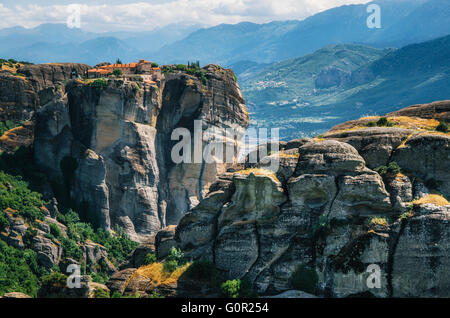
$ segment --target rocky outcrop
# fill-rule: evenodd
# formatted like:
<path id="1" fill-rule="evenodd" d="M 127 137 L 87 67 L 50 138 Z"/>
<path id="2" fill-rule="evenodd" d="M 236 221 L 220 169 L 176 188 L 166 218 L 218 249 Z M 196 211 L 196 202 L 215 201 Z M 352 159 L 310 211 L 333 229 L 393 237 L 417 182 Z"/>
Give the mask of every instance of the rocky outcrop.
<path id="1" fill-rule="evenodd" d="M 408 136 L 412 135 L 415 131 L 408 129 L 373 128 L 368 128 L 338 132 L 331 131 L 324 136 L 325 138 L 339 141 L 347 143 L 353 146 L 364 159 L 369 168 L 373 169 L 386 164 L 390 161 L 394 150 L 406 140 Z"/>
<path id="2" fill-rule="evenodd" d="M 51 91 L 55 89 L 55 85 L 64 85 L 64 82 L 84 76 L 87 70 L 91 68 L 90 66 L 84 64 L 74 63 L 48 63 L 50 64 L 28 65 L 21 67 L 18 71 L 19 74 L 23 74 L 31 84 L 34 89 L 38 94 L 40 98 L 40 104 L 43 105 L 52 100 L 54 95 Z"/>
<path id="3" fill-rule="evenodd" d="M 0 121 L 11 120 L 19 122 L 30 119 L 34 111 L 35 111 L 53 99 L 57 90 L 67 81 L 78 76 L 76 74 L 83 75 L 90 67 L 87 65 L 72 63 L 65 63 L 61 64 L 51 64 L 29 65 L 19 68 L 16 75 L 9 72 L 4 72 L 0 73 Z"/>
<path id="4" fill-rule="evenodd" d="M 236 142 L 234 136 L 229 136 L 229 129 L 233 129 L 235 134 L 242 135 L 249 121 L 242 95 L 231 71 L 211 65 L 204 68 L 206 80 L 177 71 L 169 72 L 157 85 L 110 79 L 107 83 L 96 85 L 73 80 L 37 113 L 35 145 L 35 161 L 51 178 L 62 184 L 80 209 L 85 211 L 92 223 L 107 230 L 119 226 L 136 241 L 148 241 L 160 229 L 172 224 L 177 224 L 186 211 L 197 205 L 207 192 L 209 187 L 231 164 L 204 161 L 176 163 L 171 158 L 172 147 L 179 141 L 172 140 L 172 132 L 178 128 L 185 128 L 190 134 L 191 142 L 206 151 L 212 144 L 223 141 L 234 146 Z M 194 134 L 194 120 L 203 131 L 200 136 Z M 230 163 L 237 162 L 236 150 Z"/>
<path id="5" fill-rule="evenodd" d="M 386 116 L 400 116 L 415 117 L 431 119 L 437 119 L 450 121 L 450 101 L 448 100 L 446 101 L 440 101 L 428 104 L 420 104 L 411 106 L 400 110 L 395 112 L 390 113 Z"/>
<path id="6" fill-rule="evenodd" d="M 65 83 L 73 78 L 77 78 L 78 75 L 82 75 L 90 68 L 88 65 L 72 63 L 63 63 L 59 64 L 51 64 L 29 65 L 23 66 L 17 70 L 17 74 L 5 71 L 0 73 L 0 122 L 10 121 L 17 124 L 27 121 L 24 125 L 13 129 L 1 136 L 0 143 L 0 150 L 10 152 L 22 146 L 27 147 L 32 145 L 34 137 L 34 115 L 36 111 L 49 102 L 53 100 L 60 92 Z"/>
<path id="7" fill-rule="evenodd" d="M 153 254 L 155 253 L 155 249 L 154 242 L 150 242 L 149 244 L 148 242 L 144 244 L 140 244 L 130 255 L 128 255 L 126 260 L 124 263 L 120 264 L 119 269 L 122 270 L 130 268 L 137 268 L 144 265 L 144 261 L 146 256 L 149 254 Z"/>
<path id="8" fill-rule="evenodd" d="M 22 126 L 17 127 L 10 130 L 4 133 L 0 138 L 0 149 L 6 152 L 11 153 L 15 150 L 21 147 L 27 148 L 33 144 L 33 137 L 34 129 L 32 121 L 27 121 L 22 124 Z"/>
<path id="9" fill-rule="evenodd" d="M 398 163 L 408 173 L 422 179 L 425 183 L 433 186 L 435 190 L 441 193 L 448 198 L 450 197 L 450 171 L 449 167 L 450 157 L 450 135 L 437 135 L 424 133 L 413 137 L 407 140 L 403 146 L 396 149 L 392 156 L 392 160 Z"/>
<path id="10" fill-rule="evenodd" d="M 261 162 L 251 165 L 252 169 L 243 171 L 229 171 L 210 187 L 210 193 L 182 218 L 173 236 L 165 235 L 166 240 L 174 240 L 189 258 L 209 260 L 230 279 L 248 279 L 261 295 L 276 295 L 294 289 L 291 277 L 301 264 L 314 269 L 318 276 L 316 295 L 331 297 L 447 297 L 450 290 L 445 272 L 448 267 L 448 235 L 446 229 L 450 215 L 450 205 L 445 205 L 449 196 L 447 183 L 450 151 L 446 134 L 392 127 L 380 128 L 359 128 L 350 130 L 336 129 L 326 134 L 322 138 L 293 141 L 279 147 L 279 152 L 268 156 L 288 159 L 280 162 L 278 171 L 264 171 L 265 164 Z M 399 165 L 401 172 L 379 174 L 372 169 L 395 162 Z M 436 190 L 443 196 L 441 200 L 426 199 Z M 377 286 L 373 285 L 373 272 L 377 275 Z"/>
<path id="11" fill-rule="evenodd" d="M 39 263 L 43 266 L 48 270 L 52 269 L 54 265 L 58 265 L 61 259 L 62 254 L 62 250 L 61 245 L 57 243 L 48 238 L 41 236 L 34 236 L 32 239 L 32 249 L 36 251 Z"/>

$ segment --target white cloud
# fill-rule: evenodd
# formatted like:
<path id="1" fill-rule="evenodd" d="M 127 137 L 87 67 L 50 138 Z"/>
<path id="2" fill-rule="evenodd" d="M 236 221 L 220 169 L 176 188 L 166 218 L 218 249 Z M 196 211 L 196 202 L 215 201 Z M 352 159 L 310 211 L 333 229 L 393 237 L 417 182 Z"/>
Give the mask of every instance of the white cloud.
<path id="1" fill-rule="evenodd" d="M 172 23 L 198 23 L 208 25 L 216 25 L 222 23 L 235 23 L 246 21 L 261 23 L 275 20 L 302 19 L 312 14 L 340 5 L 358 3 L 366 3 L 370 0 L 174 0 L 161 3 L 138 2 L 126 4 L 110 5 L 97 5 L 81 4 L 81 19 L 83 28 L 92 31 L 105 31 L 126 29 L 137 30 L 150 29 Z M 49 6 L 31 5 L 24 5 L 12 7 L 6 7 L 0 4 L 0 28 L 18 25 L 26 27 L 33 27 L 42 23 L 64 23 L 68 18 L 67 5 L 53 5 Z"/>

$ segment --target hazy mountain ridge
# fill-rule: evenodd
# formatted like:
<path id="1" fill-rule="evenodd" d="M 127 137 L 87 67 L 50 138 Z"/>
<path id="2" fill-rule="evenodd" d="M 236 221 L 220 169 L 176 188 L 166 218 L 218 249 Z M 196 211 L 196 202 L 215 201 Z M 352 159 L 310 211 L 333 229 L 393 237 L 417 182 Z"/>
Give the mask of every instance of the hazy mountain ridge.
<path id="1" fill-rule="evenodd" d="M 234 25 L 225 25 L 199 30 L 182 40 L 162 48 L 155 56 L 159 59 L 166 58 L 165 62 L 181 62 L 185 60 L 198 60 L 230 65 L 243 60 L 249 60 L 260 63 L 268 63 L 298 57 L 315 51 L 330 44 L 342 44 L 346 43 L 363 44 L 378 47 L 394 46 L 399 47 L 412 43 L 429 40 L 447 34 L 446 30 L 450 29 L 450 2 L 435 0 L 401 1 L 386 0 L 372 2 L 381 6 L 382 29 L 368 29 L 366 22 L 368 16 L 367 9 L 368 4 L 360 5 L 346 5 L 327 10 L 300 21 L 276 22 L 258 25 L 249 23 L 241 23 Z M 419 27 L 416 21 L 420 21 Z"/>
<path id="2" fill-rule="evenodd" d="M 151 31 L 133 32 L 117 32 L 95 33 L 76 28 L 71 29 L 64 24 L 53 24 L 49 23 L 30 29 L 19 27 L 8 28 L 0 30 L 0 40 L 2 44 L 0 55 L 4 58 L 11 58 L 29 61 L 35 63 L 63 62 L 76 60 L 80 62 L 93 65 L 106 60 L 112 62 L 119 58 L 125 61 L 131 61 L 148 54 L 149 51 L 156 51 L 166 44 L 179 40 L 202 26 L 198 25 L 171 24 Z"/>
<path id="3" fill-rule="evenodd" d="M 79 29 L 70 29 L 64 24 L 45 24 L 33 29 L 26 29 L 17 27 L 0 30 L 0 40 L 2 44 L 0 57 L 26 59 L 36 63 L 60 61 L 73 61 L 76 55 L 80 62 L 94 65 L 110 55 L 104 53 L 103 47 L 95 47 L 88 50 L 80 43 L 102 37 L 110 37 L 107 47 L 113 47 L 122 40 L 129 50 L 120 51 L 121 43 L 113 54 L 125 61 L 135 60 L 137 56 L 155 61 L 161 64 L 174 63 L 182 63 L 199 60 L 202 64 L 215 63 L 227 66 L 246 61 L 261 63 L 271 63 L 305 55 L 331 44 L 363 44 L 376 47 L 399 47 L 409 44 L 428 40 L 445 35 L 450 28 L 450 2 L 439 0 L 385 0 L 373 2 L 381 6 L 382 29 L 369 29 L 366 24 L 367 14 L 367 5 L 347 5 L 324 11 L 303 20 L 278 21 L 262 24 L 246 22 L 235 24 L 222 24 L 217 26 L 203 28 L 199 25 L 172 24 L 152 31 L 138 32 L 120 32 L 98 33 L 87 32 Z M 57 54 L 52 54 L 56 45 L 63 46 L 59 51 L 56 47 Z M 32 49 L 36 56 L 28 53 Z"/>
<path id="4" fill-rule="evenodd" d="M 307 56 L 278 63 L 267 68 L 240 81 L 245 96 L 251 112 L 254 125 L 269 127 L 281 127 L 282 137 L 286 139 L 320 134 L 339 122 L 356 118 L 361 116 L 393 111 L 414 103 L 425 103 L 448 98 L 450 91 L 448 85 L 450 74 L 450 35 L 431 41 L 407 46 L 398 50 L 388 49 L 383 50 L 354 45 L 340 45 L 327 47 Z M 324 81 L 329 80 L 328 86 L 318 83 L 318 79 Z"/>

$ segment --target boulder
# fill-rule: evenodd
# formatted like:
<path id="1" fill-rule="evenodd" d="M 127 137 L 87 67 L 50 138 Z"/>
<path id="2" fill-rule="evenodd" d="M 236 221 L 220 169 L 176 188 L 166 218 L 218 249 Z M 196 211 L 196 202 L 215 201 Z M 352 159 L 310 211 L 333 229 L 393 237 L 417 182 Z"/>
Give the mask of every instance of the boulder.
<path id="1" fill-rule="evenodd" d="M 32 238 L 32 244 L 31 248 L 38 253 L 37 254 L 38 262 L 48 270 L 50 270 L 54 265 L 58 265 L 61 260 L 62 252 L 62 248 L 60 244 L 53 241 L 45 237 L 39 235 Z"/>

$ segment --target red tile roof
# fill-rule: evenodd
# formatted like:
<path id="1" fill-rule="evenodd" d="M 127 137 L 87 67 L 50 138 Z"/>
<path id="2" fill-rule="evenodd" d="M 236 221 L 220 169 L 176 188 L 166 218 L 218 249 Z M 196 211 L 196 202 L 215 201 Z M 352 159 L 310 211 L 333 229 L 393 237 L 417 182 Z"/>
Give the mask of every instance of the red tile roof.
<path id="1" fill-rule="evenodd" d="M 105 69 L 92 69 L 88 70 L 88 73 L 92 73 L 107 74 L 112 73 L 109 70 Z"/>

